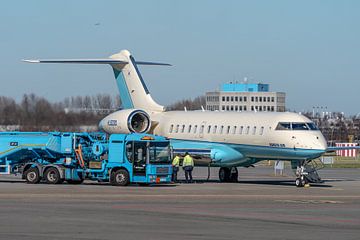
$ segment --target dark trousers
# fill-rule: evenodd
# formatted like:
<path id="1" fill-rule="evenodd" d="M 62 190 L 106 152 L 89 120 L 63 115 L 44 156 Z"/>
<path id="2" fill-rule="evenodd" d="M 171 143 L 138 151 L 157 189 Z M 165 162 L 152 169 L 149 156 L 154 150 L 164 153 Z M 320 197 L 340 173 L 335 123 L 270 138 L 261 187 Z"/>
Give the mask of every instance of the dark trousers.
<path id="1" fill-rule="evenodd" d="M 177 176 L 179 169 L 179 167 L 173 166 L 173 170 L 172 179 L 173 182 L 177 182 Z"/>
<path id="2" fill-rule="evenodd" d="M 185 170 L 185 176 L 186 182 L 188 182 L 190 177 L 190 181 L 191 183 L 193 179 L 192 176 L 193 167 L 191 166 L 186 166 L 184 167 L 183 168 L 184 172 Z"/>

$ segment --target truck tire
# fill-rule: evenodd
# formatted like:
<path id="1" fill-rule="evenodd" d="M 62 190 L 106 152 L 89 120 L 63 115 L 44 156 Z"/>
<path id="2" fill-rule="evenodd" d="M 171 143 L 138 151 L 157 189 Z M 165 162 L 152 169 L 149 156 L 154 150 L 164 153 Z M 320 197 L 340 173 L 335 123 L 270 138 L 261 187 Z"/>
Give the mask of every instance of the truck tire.
<path id="1" fill-rule="evenodd" d="M 44 175 L 45 182 L 49 184 L 58 184 L 63 182 L 61 178 L 60 179 L 60 174 L 57 168 L 55 167 L 50 167 L 45 170 Z"/>
<path id="2" fill-rule="evenodd" d="M 112 173 L 110 179 L 110 183 L 114 186 L 126 186 L 130 183 L 130 179 L 128 171 L 124 170 L 123 168 Z"/>
<path id="3" fill-rule="evenodd" d="M 27 170 L 26 170 L 24 174 L 26 182 L 29 184 L 35 184 L 39 183 L 41 179 L 40 176 L 38 168 L 34 167 L 32 167 Z"/>

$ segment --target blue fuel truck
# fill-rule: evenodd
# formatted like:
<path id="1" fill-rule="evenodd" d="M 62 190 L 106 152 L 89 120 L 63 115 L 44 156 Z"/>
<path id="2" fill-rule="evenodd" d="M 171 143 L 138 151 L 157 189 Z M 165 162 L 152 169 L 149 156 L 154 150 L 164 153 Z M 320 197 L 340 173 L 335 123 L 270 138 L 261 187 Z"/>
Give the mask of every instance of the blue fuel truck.
<path id="1" fill-rule="evenodd" d="M 86 179 L 102 182 L 109 182 L 113 185 L 120 186 L 125 186 L 131 183 L 147 184 L 166 183 L 171 182 L 172 167 L 171 162 L 171 153 L 169 145 L 169 140 L 163 137 L 147 134 L 113 134 L 109 136 L 103 133 L 46 132 L 1 132 L 0 137 L 0 174 L 21 174 L 27 183 L 35 184 L 42 181 L 51 184 L 59 184 L 65 182 L 72 184 L 80 184 Z"/>

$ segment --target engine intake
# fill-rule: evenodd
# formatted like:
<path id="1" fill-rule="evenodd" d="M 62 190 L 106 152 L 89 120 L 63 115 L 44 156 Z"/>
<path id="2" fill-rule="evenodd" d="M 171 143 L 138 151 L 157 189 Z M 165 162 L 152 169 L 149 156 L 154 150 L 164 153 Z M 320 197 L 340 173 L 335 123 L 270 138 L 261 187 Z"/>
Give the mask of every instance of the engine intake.
<path id="1" fill-rule="evenodd" d="M 125 110 L 120 110 L 109 115 L 102 120 L 99 124 L 99 128 L 103 131 L 110 134 L 117 133 L 125 133 L 123 134 L 132 133 L 144 133 L 148 132 L 151 126 L 151 122 L 149 116 L 145 111 L 136 109 L 127 109 Z"/>

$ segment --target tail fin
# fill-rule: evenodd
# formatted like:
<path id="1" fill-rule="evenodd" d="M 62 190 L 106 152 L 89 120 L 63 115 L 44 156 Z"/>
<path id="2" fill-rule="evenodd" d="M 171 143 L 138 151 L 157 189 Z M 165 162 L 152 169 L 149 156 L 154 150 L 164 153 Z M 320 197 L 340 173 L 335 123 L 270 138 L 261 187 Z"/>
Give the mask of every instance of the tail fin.
<path id="1" fill-rule="evenodd" d="M 122 51 L 111 56 L 107 59 L 69 59 L 59 60 L 55 59 L 33 60 L 24 60 L 22 61 L 33 63 L 68 63 L 91 64 L 109 64 L 112 66 L 117 84 L 123 108 L 127 109 L 134 108 L 154 112 L 163 112 L 165 107 L 158 104 L 153 100 L 137 66 L 138 65 L 158 65 L 171 66 L 169 64 L 137 61 L 133 58 L 129 51 L 123 49 Z"/>

